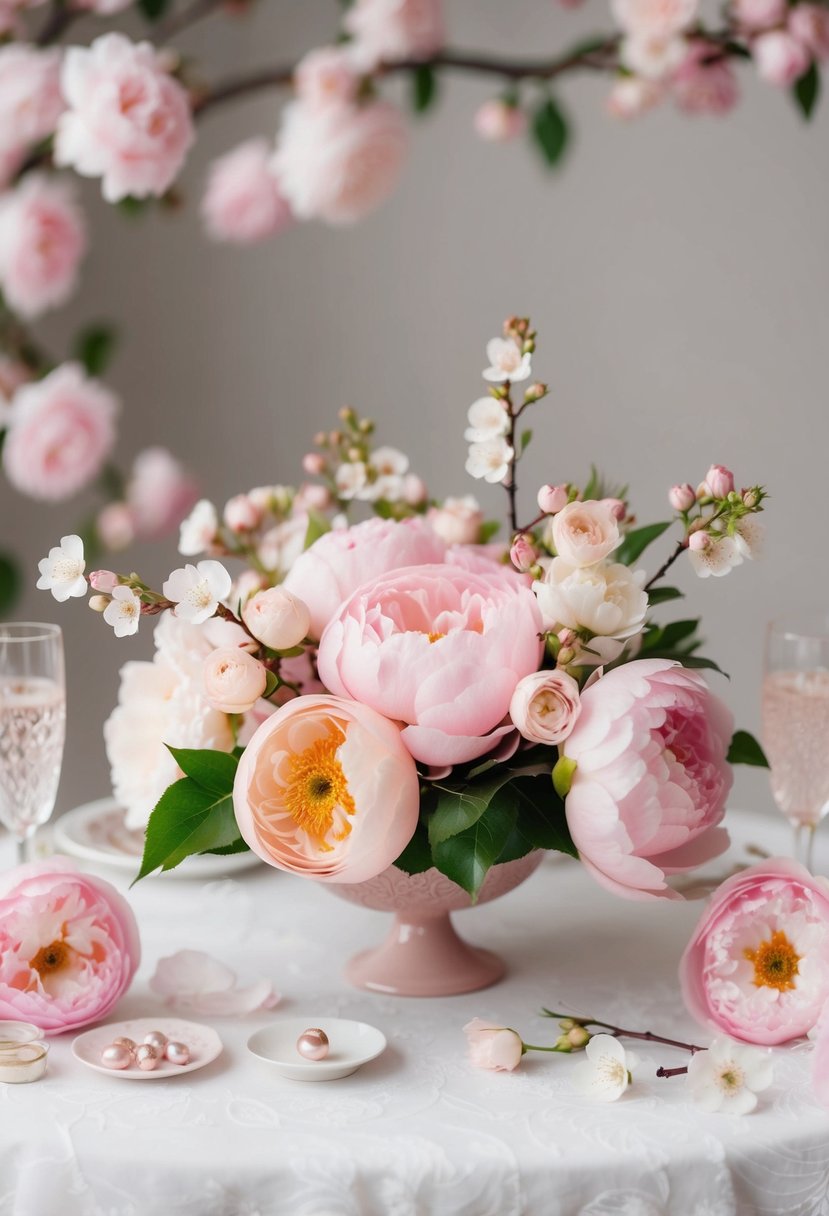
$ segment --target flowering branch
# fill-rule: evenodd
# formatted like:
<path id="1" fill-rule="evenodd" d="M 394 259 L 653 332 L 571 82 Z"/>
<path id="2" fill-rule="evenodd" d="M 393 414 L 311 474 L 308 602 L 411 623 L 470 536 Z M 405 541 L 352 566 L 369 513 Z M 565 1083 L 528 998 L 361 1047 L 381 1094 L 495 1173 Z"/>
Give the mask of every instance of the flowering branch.
<path id="1" fill-rule="evenodd" d="M 558 1019 L 561 1028 L 567 1034 L 575 1028 L 598 1027 L 610 1035 L 657 1043 L 687 1051 L 693 1054 L 706 1049 L 701 1046 L 665 1037 L 649 1031 L 635 1031 L 619 1027 L 599 1019 L 579 1017 L 573 1017 L 542 1008 L 542 1016 Z M 573 1050 L 573 1044 L 571 1039 L 569 1048 L 558 1048 L 558 1050 Z"/>

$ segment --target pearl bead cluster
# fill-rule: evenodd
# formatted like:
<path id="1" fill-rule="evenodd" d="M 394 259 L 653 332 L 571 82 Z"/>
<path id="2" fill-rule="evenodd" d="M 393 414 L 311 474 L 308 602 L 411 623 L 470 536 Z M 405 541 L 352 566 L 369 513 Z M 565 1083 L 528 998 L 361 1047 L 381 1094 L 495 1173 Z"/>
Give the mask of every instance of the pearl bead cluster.
<path id="1" fill-rule="evenodd" d="M 140 1044 L 127 1037 L 118 1037 L 101 1051 L 101 1061 L 105 1067 L 115 1070 L 124 1070 L 135 1066 L 144 1071 L 154 1071 L 164 1059 L 171 1063 L 181 1066 L 188 1064 L 191 1058 L 189 1046 L 181 1042 L 170 1040 L 162 1032 L 155 1030 L 147 1033 Z"/>

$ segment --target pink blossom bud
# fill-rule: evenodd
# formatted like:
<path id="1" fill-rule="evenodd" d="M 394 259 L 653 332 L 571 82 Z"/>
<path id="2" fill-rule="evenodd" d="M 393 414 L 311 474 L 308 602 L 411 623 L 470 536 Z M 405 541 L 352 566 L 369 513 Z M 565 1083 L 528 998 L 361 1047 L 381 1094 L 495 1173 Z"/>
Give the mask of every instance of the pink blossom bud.
<path id="1" fill-rule="evenodd" d="M 428 490 L 424 481 L 418 475 L 411 473 L 404 475 L 402 497 L 404 502 L 409 506 L 416 507 L 425 503 L 428 497 Z"/>
<path id="2" fill-rule="evenodd" d="M 110 550 L 121 550 L 129 546 L 135 540 L 135 523 L 132 511 L 125 503 L 110 503 L 101 510 L 96 521 L 96 529 L 99 537 L 104 547 Z"/>
<path id="3" fill-rule="evenodd" d="M 555 486 L 546 484 L 539 491 L 537 497 L 538 506 L 541 511 L 548 514 L 555 514 L 563 509 L 567 505 L 569 494 L 567 485 L 559 485 Z"/>
<path id="4" fill-rule="evenodd" d="M 733 10 L 739 26 L 747 31 L 756 32 L 767 30 L 784 23 L 787 11 L 787 5 L 786 0 L 733 0 Z"/>
<path id="5" fill-rule="evenodd" d="M 741 495 L 743 504 L 748 508 L 751 509 L 755 508 L 759 502 L 759 495 L 755 489 L 743 489 Z"/>
<path id="6" fill-rule="evenodd" d="M 726 498 L 734 489 L 734 475 L 727 467 L 720 465 L 712 465 L 705 477 L 705 483 L 712 498 L 719 499 Z"/>
<path id="7" fill-rule="evenodd" d="M 482 104 L 476 113 L 474 121 L 475 131 L 481 139 L 490 142 L 508 142 L 522 135 L 526 129 L 527 119 L 523 110 L 500 99 L 490 99 Z"/>
<path id="8" fill-rule="evenodd" d="M 627 506 L 623 501 L 617 498 L 606 498 L 599 501 L 603 504 L 608 507 L 611 511 L 615 519 L 620 522 L 625 519 L 627 512 Z"/>
<path id="9" fill-rule="evenodd" d="M 789 33 L 808 50 L 815 59 L 822 62 L 829 59 L 829 10 L 820 4 L 806 3 L 796 5 L 790 12 L 788 23 Z"/>
<path id="10" fill-rule="evenodd" d="M 111 601 L 109 596 L 100 594 L 89 597 L 88 605 L 92 610 L 99 613 L 103 613 L 107 608 Z"/>
<path id="11" fill-rule="evenodd" d="M 578 634 L 573 629 L 567 628 L 563 628 L 557 635 L 559 642 L 562 647 L 570 647 L 574 646 L 578 639 Z"/>
<path id="12" fill-rule="evenodd" d="M 753 42 L 752 51 L 758 73 L 762 80 L 777 87 L 789 87 L 805 73 L 811 62 L 811 55 L 808 49 L 791 34 L 783 30 L 773 30 L 762 34 Z"/>
<path id="13" fill-rule="evenodd" d="M 692 533 L 689 538 L 688 545 L 690 549 L 697 552 L 701 552 L 707 549 L 711 545 L 711 540 L 707 533 L 700 530 Z"/>
<path id="14" fill-rule="evenodd" d="M 325 485 L 306 483 L 300 487 L 294 499 L 293 508 L 293 514 L 305 512 L 311 510 L 323 512 L 329 509 L 332 504 L 332 496 L 330 491 Z"/>
<path id="15" fill-rule="evenodd" d="M 674 485 L 669 492 L 669 503 L 674 510 L 682 512 L 687 512 L 694 504 L 696 500 L 696 494 L 694 488 L 688 483 Z"/>
<path id="16" fill-rule="evenodd" d="M 310 625 L 310 613 L 306 603 L 282 587 L 274 587 L 254 594 L 243 607 L 242 614 L 245 624 L 255 638 L 268 648 L 277 651 L 288 650 L 298 645 L 307 636 Z"/>
<path id="17" fill-rule="evenodd" d="M 213 651 L 204 661 L 203 672 L 203 682 L 207 700 L 211 707 L 225 713 L 243 714 L 248 712 L 265 691 L 267 680 L 267 672 L 263 664 L 239 647 L 223 647 Z"/>
<path id="18" fill-rule="evenodd" d="M 232 531 L 236 533 L 248 532 L 254 530 L 262 520 L 262 511 L 258 504 L 248 495 L 240 494 L 230 499 L 225 506 L 223 516 L 226 526 Z"/>
<path id="19" fill-rule="evenodd" d="M 519 534 L 514 540 L 510 550 L 510 558 L 514 567 L 521 573 L 529 571 L 537 559 L 537 553 L 531 542 L 530 537 L 525 534 Z"/>
<path id="20" fill-rule="evenodd" d="M 97 570 L 90 573 L 89 580 L 91 587 L 95 590 L 107 594 L 111 593 L 118 584 L 118 577 L 114 572 L 107 570 Z"/>
<path id="21" fill-rule="evenodd" d="M 307 454 L 303 457 L 302 464 L 304 472 L 310 476 L 319 476 L 326 470 L 326 462 L 324 457 L 319 453 L 312 452 Z"/>

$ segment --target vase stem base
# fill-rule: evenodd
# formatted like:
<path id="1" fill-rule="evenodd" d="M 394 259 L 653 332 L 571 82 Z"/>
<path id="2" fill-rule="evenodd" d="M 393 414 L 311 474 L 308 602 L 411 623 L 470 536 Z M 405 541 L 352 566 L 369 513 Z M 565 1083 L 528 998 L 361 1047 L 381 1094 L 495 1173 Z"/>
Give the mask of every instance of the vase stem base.
<path id="1" fill-rule="evenodd" d="M 429 997 L 455 995 L 482 989 L 498 982 L 507 970 L 503 960 L 493 952 L 472 946 L 459 937 L 448 914 L 417 919 L 404 914 L 397 917 L 385 942 L 379 947 L 364 951 L 352 957 L 345 969 L 346 979 L 356 987 L 389 995 Z"/>

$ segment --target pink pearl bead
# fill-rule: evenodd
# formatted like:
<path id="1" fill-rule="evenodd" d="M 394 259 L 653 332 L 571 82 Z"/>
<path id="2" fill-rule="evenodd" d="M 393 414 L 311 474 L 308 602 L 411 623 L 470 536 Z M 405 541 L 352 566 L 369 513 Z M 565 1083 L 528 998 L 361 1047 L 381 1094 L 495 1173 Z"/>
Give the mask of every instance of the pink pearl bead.
<path id="1" fill-rule="evenodd" d="M 166 1035 L 159 1031 L 155 1030 L 149 1032 L 144 1036 L 143 1043 L 152 1047 L 158 1052 L 163 1054 L 165 1048 L 168 1040 Z"/>
<path id="2" fill-rule="evenodd" d="M 121 1036 L 113 1041 L 113 1045 L 122 1046 L 133 1053 L 137 1045 L 131 1038 Z"/>
<path id="3" fill-rule="evenodd" d="M 130 1067 L 133 1061 L 133 1055 L 130 1049 L 118 1043 L 113 1043 L 104 1048 L 101 1053 L 101 1061 L 105 1067 L 114 1070 L 122 1070 Z"/>
<path id="4" fill-rule="evenodd" d="M 151 1071 L 157 1068 L 159 1060 L 159 1056 L 155 1048 L 151 1045 L 144 1043 L 137 1048 L 135 1054 L 135 1061 L 139 1068 L 144 1071 Z"/>
<path id="5" fill-rule="evenodd" d="M 176 1065 L 183 1066 L 190 1062 L 190 1051 L 187 1045 L 183 1043 L 174 1041 L 168 1041 L 166 1045 L 164 1053 L 167 1060 Z"/>
<path id="6" fill-rule="evenodd" d="M 300 1055 L 312 1061 L 320 1061 L 328 1056 L 329 1048 L 329 1040 L 324 1031 L 319 1028 L 309 1028 L 302 1033 L 297 1041 L 296 1047 Z"/>

